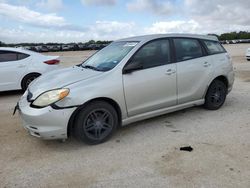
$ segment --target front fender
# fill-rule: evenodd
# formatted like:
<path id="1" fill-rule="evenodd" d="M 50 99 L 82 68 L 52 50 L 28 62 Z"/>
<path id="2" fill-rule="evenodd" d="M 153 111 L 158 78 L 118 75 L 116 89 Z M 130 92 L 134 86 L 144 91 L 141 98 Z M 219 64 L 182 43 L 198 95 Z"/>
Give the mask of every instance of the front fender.
<path id="1" fill-rule="evenodd" d="M 89 101 L 99 98 L 105 98 L 110 99 L 116 102 L 121 110 L 122 115 L 122 119 L 127 117 L 127 113 L 124 96 L 123 88 L 122 75 L 118 73 L 113 72 L 112 74 L 108 74 L 98 77 L 96 77 L 85 80 L 72 84 L 66 87 L 70 89 L 70 91 L 69 95 L 64 99 L 54 104 L 60 108 L 73 107 L 75 107 L 83 105 Z"/>

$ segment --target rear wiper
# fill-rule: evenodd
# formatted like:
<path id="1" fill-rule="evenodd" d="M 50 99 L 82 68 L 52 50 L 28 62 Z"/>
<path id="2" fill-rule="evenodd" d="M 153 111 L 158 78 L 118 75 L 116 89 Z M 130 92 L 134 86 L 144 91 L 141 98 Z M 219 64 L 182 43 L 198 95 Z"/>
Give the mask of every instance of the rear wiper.
<path id="1" fill-rule="evenodd" d="M 89 65 L 82 65 L 80 66 L 87 69 L 91 69 L 97 71 L 101 71 L 101 70 L 93 66 Z"/>

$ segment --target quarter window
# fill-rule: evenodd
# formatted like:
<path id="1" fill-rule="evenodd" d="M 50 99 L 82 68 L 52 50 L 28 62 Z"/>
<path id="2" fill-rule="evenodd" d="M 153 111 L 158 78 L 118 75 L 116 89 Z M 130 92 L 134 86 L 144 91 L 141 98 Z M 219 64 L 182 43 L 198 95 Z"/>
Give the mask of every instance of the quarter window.
<path id="1" fill-rule="evenodd" d="M 138 61 L 141 65 L 142 63 L 143 69 L 159 66 L 167 64 L 171 62 L 170 53 L 170 47 L 169 40 L 167 39 L 160 39 L 162 40 L 157 40 L 150 42 L 145 45 L 140 49 L 136 53 L 132 58 L 130 62 L 131 63 L 138 63 Z"/>
<path id="2" fill-rule="evenodd" d="M 208 52 L 211 56 L 211 54 L 224 53 L 225 51 L 225 50 L 222 46 L 218 41 L 204 41 L 205 44 L 208 50 Z"/>
<path id="3" fill-rule="evenodd" d="M 195 58 L 201 57 L 203 55 L 202 48 L 198 40 L 194 39 L 178 38 L 176 39 L 174 39 L 175 50 L 176 52 L 176 57 L 177 61 L 183 61 Z"/>
<path id="4" fill-rule="evenodd" d="M 20 60 L 24 59 L 30 56 L 27 54 L 21 53 L 17 53 L 17 57 L 18 55 L 17 59 Z"/>

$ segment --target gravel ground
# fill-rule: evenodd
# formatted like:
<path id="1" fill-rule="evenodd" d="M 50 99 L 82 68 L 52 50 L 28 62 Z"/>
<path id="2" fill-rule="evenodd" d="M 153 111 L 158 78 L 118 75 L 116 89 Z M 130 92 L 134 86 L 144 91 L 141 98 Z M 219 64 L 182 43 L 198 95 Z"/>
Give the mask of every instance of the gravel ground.
<path id="1" fill-rule="evenodd" d="M 22 92 L 17 91 L 0 93 L 0 142 L 1 146 L 0 155 L 0 187 L 123 187 L 225 187 L 229 188 L 242 187 L 250 187 L 250 62 L 245 61 L 244 54 L 246 49 L 250 45 L 225 45 L 226 49 L 232 54 L 236 73 L 236 78 L 233 90 L 228 96 L 224 106 L 216 111 L 209 111 L 199 107 L 195 107 L 139 122 L 120 129 L 111 140 L 101 145 L 89 146 L 78 142 L 73 139 L 69 139 L 64 143 L 57 141 L 44 141 L 31 137 L 22 127 L 18 115 L 12 116 L 13 108 Z M 77 52 L 49 53 L 61 55 L 62 65 L 67 66 L 78 63 L 94 52 Z M 178 150 L 183 146 L 192 146 L 194 150 L 190 152 Z"/>

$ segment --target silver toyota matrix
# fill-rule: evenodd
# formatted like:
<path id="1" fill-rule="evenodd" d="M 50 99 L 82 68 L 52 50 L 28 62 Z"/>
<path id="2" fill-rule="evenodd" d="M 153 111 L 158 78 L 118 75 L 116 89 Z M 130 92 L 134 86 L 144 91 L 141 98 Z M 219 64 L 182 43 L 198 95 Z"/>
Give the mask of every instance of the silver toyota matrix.
<path id="1" fill-rule="evenodd" d="M 231 90 L 234 80 L 234 74 L 231 58 L 215 36 L 211 36 L 180 34 L 165 34 L 161 35 L 151 35 L 128 38 L 115 41 L 103 49 L 94 54 L 81 64 L 68 68 L 53 71 L 45 74 L 33 81 L 19 101 L 17 105 L 24 126 L 33 136 L 45 139 L 65 139 L 71 134 L 81 141 L 90 144 L 99 144 L 109 139 L 119 126 L 123 126 L 133 122 L 194 106 L 202 105 L 209 110 L 218 110 L 223 104 L 227 95 Z"/>

